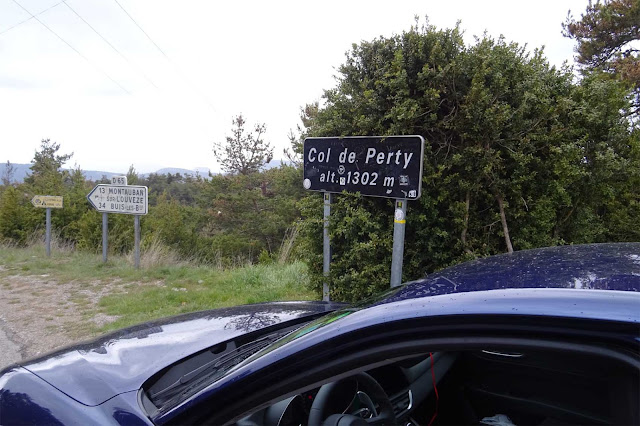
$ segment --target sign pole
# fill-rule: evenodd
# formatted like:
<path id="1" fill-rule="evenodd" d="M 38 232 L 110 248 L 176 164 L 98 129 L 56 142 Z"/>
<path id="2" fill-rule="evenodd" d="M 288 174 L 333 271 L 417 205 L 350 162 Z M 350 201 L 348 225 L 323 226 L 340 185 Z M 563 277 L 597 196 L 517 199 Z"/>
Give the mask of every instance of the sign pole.
<path id="1" fill-rule="evenodd" d="M 102 242 L 103 262 L 105 263 L 107 262 L 108 244 L 108 213 L 104 212 L 102 214 Z"/>
<path id="2" fill-rule="evenodd" d="M 49 257 L 51 256 L 51 208 L 46 208 L 46 235 L 45 239 L 46 245 L 46 256 Z"/>
<path id="3" fill-rule="evenodd" d="M 406 220 L 406 209 L 407 199 L 396 199 L 395 202 L 394 225 L 393 246 L 392 253 L 391 276 L 390 284 L 392 288 L 396 287 L 401 285 L 402 277 L 402 271 L 404 247 Z"/>
<path id="4" fill-rule="evenodd" d="M 134 251 L 134 263 L 135 269 L 140 269 L 140 215 L 134 215 L 134 246 L 135 244 Z"/>
<path id="5" fill-rule="evenodd" d="M 323 238 L 323 274 L 325 278 L 325 282 L 323 284 L 323 301 L 330 301 L 330 290 L 328 280 L 328 276 L 330 271 L 331 251 L 329 233 L 329 224 L 330 210 L 332 199 L 332 193 L 324 193 L 324 205 Z"/>

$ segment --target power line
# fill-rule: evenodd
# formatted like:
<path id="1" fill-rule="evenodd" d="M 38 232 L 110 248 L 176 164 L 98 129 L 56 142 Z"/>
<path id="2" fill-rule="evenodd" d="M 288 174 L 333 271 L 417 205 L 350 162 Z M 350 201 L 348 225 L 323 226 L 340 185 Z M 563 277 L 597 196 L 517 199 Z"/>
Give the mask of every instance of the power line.
<path id="1" fill-rule="evenodd" d="M 103 70 L 95 65 L 86 57 L 60 36 L 43 22 L 25 8 L 16 0 L 11 0 L 15 3 L 37 21 L 53 34 L 75 52 L 95 69 L 101 73 L 128 94 L 131 95 L 131 93 L 115 80 L 108 74 Z"/>
<path id="2" fill-rule="evenodd" d="M 40 12 L 33 15 L 25 20 L 22 21 L 0 32 L 0 36 L 1 35 L 33 19 L 34 19 L 34 17 L 42 14 L 54 8 L 64 2 L 64 0 L 63 0 L 45 9 Z"/>
<path id="3" fill-rule="evenodd" d="M 132 62 L 126 57 L 111 43 L 103 36 L 85 19 L 64 0 L 61 1 L 80 19 L 91 29 L 107 44 L 119 55 L 134 69 L 142 75 L 154 88 L 158 89 L 155 83 L 141 70 L 134 66 Z"/>
<path id="4" fill-rule="evenodd" d="M 165 58 L 174 68 L 179 77 L 197 94 L 201 96 L 203 100 L 212 110 L 212 111 L 216 112 L 215 108 L 209 100 L 204 94 L 204 92 L 197 87 L 188 79 L 182 74 L 179 68 L 160 47 L 126 10 L 120 3 L 118 0 L 113 0 L 148 39 Z"/>

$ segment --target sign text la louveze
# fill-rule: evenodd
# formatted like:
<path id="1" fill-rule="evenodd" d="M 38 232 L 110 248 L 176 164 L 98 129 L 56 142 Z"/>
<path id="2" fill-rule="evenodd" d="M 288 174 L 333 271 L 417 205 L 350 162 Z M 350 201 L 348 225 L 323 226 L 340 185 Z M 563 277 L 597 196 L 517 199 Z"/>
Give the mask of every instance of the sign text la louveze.
<path id="1" fill-rule="evenodd" d="M 354 193 L 359 191 L 362 195 L 401 199 L 416 199 L 420 197 L 421 191 L 424 139 L 420 136 L 391 136 L 381 137 L 307 138 L 304 143 L 304 189 L 339 193 L 345 191 Z"/>

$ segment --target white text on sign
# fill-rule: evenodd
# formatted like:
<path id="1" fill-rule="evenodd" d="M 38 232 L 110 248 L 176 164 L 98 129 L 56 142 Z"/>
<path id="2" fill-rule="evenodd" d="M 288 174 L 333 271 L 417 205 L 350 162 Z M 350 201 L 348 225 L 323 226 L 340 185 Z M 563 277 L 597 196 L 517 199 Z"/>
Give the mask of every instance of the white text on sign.
<path id="1" fill-rule="evenodd" d="M 412 152 L 407 153 L 399 150 L 388 152 L 379 151 L 375 148 L 371 147 L 367 149 L 364 164 L 379 164 L 377 165 L 389 164 L 402 165 L 404 170 L 408 167 L 413 156 Z M 310 148 L 307 158 L 310 163 L 331 163 L 331 147 L 324 151 L 319 151 L 315 148 Z M 352 164 L 357 162 L 356 152 L 352 151 L 350 153 L 347 147 L 338 155 L 338 162 L 343 164 L 347 163 Z"/>

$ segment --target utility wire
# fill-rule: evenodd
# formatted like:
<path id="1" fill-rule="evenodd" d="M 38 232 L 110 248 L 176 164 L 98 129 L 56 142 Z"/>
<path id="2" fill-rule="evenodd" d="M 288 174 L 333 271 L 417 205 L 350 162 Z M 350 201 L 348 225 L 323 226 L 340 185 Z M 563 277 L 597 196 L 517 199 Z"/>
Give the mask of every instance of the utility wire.
<path id="1" fill-rule="evenodd" d="M 63 0 L 51 6 L 44 10 L 33 15 L 25 20 L 22 21 L 0 32 L 0 36 L 1 35 L 33 19 L 34 19 L 34 17 L 42 14 L 54 8 L 64 2 L 64 0 Z"/>
<path id="2" fill-rule="evenodd" d="M 131 95 L 131 93 L 115 80 L 108 74 L 103 70 L 95 65 L 86 57 L 49 27 L 43 22 L 25 8 L 16 0 L 11 0 L 15 3 L 37 21 L 53 34 L 75 52 L 95 69 L 101 73 L 119 87 L 127 94 Z"/>
<path id="3" fill-rule="evenodd" d="M 141 74 L 154 88 L 159 89 L 156 85 L 143 71 L 138 68 L 134 66 L 135 65 L 111 43 L 103 36 L 85 19 L 64 0 L 61 1 L 81 20 L 95 33 L 119 55 L 135 70 Z"/>
<path id="4" fill-rule="evenodd" d="M 215 108 L 209 100 L 204 94 L 204 92 L 197 87 L 188 79 L 183 75 L 179 68 L 160 47 L 126 10 L 121 4 L 118 0 L 113 0 L 120 8 L 157 49 L 166 59 L 174 68 L 179 77 L 197 94 L 200 95 L 204 102 L 210 107 L 212 111 L 216 112 Z"/>

